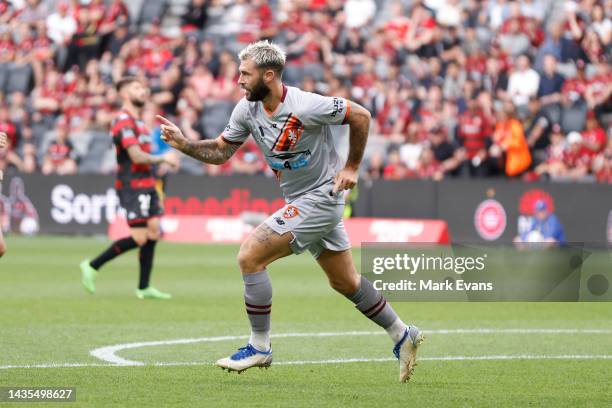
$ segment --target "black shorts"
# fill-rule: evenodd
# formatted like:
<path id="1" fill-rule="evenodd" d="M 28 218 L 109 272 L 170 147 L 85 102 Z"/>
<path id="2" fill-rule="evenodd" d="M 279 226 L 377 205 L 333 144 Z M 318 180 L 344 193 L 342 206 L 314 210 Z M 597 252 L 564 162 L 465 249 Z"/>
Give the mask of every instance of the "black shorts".
<path id="1" fill-rule="evenodd" d="M 148 219 L 161 216 L 163 212 L 158 193 L 154 190 L 122 190 L 118 191 L 119 200 L 121 205 L 126 211 L 127 222 L 130 227 L 141 227 L 146 226 Z"/>

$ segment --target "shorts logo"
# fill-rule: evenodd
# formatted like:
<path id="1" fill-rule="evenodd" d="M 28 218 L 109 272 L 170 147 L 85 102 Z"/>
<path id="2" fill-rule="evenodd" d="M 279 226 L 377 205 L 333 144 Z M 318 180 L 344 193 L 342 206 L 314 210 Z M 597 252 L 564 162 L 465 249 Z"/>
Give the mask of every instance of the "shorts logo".
<path id="1" fill-rule="evenodd" d="M 288 219 L 294 218 L 295 216 L 299 215 L 299 212 L 297 207 L 290 205 L 288 205 L 283 214 L 283 218 Z"/>
<path id="2" fill-rule="evenodd" d="M 487 199 L 480 204 L 476 210 L 474 217 L 474 222 L 476 230 L 482 239 L 489 241 L 493 241 L 499 238 L 504 232 L 506 228 L 506 221 L 507 219 L 504 207 L 497 201 L 493 199 Z"/>
<path id="3" fill-rule="evenodd" d="M 280 225 L 285 225 L 285 223 L 280 217 L 276 217 L 274 218 L 277 224 Z"/>

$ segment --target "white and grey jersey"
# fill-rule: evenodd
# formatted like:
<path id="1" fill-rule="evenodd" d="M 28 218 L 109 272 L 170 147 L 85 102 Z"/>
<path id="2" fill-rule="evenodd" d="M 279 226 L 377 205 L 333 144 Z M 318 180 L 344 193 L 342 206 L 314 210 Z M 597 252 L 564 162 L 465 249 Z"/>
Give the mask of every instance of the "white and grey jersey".
<path id="1" fill-rule="evenodd" d="M 270 115 L 265 110 L 262 102 L 249 102 L 244 98 L 237 104 L 221 137 L 228 143 L 242 144 L 251 133 L 264 155 L 268 164 L 277 175 L 283 195 L 289 203 L 303 194 L 333 183 L 333 178 L 343 165 L 335 149 L 329 125 L 341 125 L 348 116 L 350 111 L 349 101 L 339 97 L 327 97 L 283 85 L 283 96 L 279 105 L 274 113 Z"/>

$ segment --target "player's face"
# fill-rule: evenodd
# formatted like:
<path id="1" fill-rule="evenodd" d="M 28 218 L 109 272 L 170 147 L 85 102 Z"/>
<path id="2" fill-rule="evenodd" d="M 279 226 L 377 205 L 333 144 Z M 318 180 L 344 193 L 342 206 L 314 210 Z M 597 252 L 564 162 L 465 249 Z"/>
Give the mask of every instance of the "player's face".
<path id="1" fill-rule="evenodd" d="M 252 60 L 248 59 L 242 61 L 239 68 L 240 72 L 239 80 L 238 82 L 240 86 L 245 92 L 245 96 L 248 101 L 261 101 L 267 96 L 271 89 L 264 83 L 264 75 L 265 71 L 263 69 L 259 69 Z"/>
<path id="2" fill-rule="evenodd" d="M 139 82 L 140 81 L 136 81 L 129 84 L 126 88 L 127 94 L 130 101 L 135 107 L 141 108 L 145 105 L 147 98 L 148 94 L 148 90 L 145 85 Z"/>

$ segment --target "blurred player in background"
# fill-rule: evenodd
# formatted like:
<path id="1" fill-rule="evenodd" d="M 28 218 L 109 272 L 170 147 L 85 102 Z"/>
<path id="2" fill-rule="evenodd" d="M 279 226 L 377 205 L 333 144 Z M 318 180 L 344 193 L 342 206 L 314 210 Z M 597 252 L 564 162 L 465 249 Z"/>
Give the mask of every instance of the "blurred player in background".
<path id="1" fill-rule="evenodd" d="M 248 137 L 252 135 L 278 178 L 287 205 L 266 219 L 241 245 L 238 260 L 244 282 L 244 300 L 251 327 L 251 334 L 248 344 L 229 357 L 218 360 L 217 365 L 228 370 L 241 372 L 252 367 L 266 367 L 271 364 L 270 321 L 272 288 L 266 267 L 279 258 L 309 250 L 326 274 L 332 287 L 350 300 L 360 312 L 387 331 L 395 345 L 393 352 L 400 362 L 400 381 L 407 381 L 413 371 L 417 348 L 424 338 L 418 327 L 405 325 L 384 298 L 369 281 L 357 273 L 351 254 L 349 240 L 342 221 L 345 202 L 344 190 L 356 187 L 359 167 L 368 136 L 371 115 L 366 109 L 343 98 L 322 96 L 283 85 L 281 78 L 286 58 L 279 46 L 261 41 L 250 45 L 240 53 L 240 72 L 239 83 L 246 95 L 236 106 L 224 131 L 217 139 L 196 141 L 186 138 L 176 125 L 161 116 L 162 138 L 173 147 L 205 163 L 222 164 L 230 158 Z M 343 166 L 334 147 L 330 125 L 348 124 L 350 129 L 350 144 L 347 162 Z"/>
<path id="2" fill-rule="evenodd" d="M 2 227 L 2 223 L 0 221 L 0 257 L 1 257 L 5 254 L 6 250 L 6 244 L 4 239 Z M 2 132 L 0 132 L 0 149 L 2 149 L 6 148 L 8 141 L 7 143 L 8 138 L 6 133 Z M 0 195 L 2 191 L 2 186 L 3 174 L 2 170 L 0 170 Z M 1 213 L 0 216 L 2 215 Z"/>
<path id="3" fill-rule="evenodd" d="M 99 269 L 109 261 L 126 252 L 139 246 L 140 277 L 136 296 L 141 299 L 168 299 L 172 296 L 149 285 L 153 263 L 155 247 L 160 234 L 159 218 L 162 212 L 159 196 L 155 188 L 156 182 L 152 169 L 153 165 L 165 163 L 173 165 L 165 156 L 151 156 L 151 137 L 142 120 L 142 111 L 150 92 L 141 80 L 134 77 L 126 77 L 119 81 L 116 87 L 122 102 L 122 108 L 111 124 L 111 134 L 116 150 L 118 166 L 116 186 L 121 206 L 125 209 L 128 223 L 132 235 L 116 241 L 95 259 L 83 261 L 80 265 L 82 273 L 82 282 L 86 290 L 91 293 L 95 293 L 95 280 Z"/>

